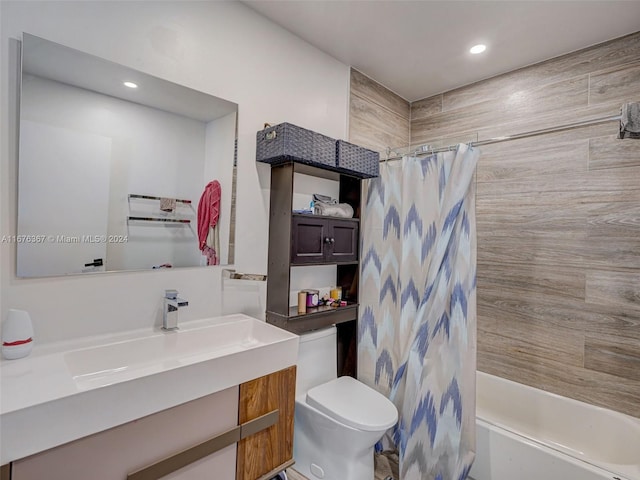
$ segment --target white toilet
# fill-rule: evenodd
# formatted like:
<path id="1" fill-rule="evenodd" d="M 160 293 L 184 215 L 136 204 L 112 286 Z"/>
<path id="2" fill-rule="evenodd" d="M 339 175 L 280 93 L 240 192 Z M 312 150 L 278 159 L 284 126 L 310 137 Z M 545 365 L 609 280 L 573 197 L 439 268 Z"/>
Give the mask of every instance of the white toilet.
<path id="1" fill-rule="evenodd" d="M 337 377 L 337 367 L 336 327 L 301 335 L 297 371 L 294 435 L 294 468 L 311 480 L 372 480 L 374 476 L 373 447 L 388 429 L 395 425 L 398 417 L 397 410 L 393 403 L 381 394 L 351 377 Z"/>

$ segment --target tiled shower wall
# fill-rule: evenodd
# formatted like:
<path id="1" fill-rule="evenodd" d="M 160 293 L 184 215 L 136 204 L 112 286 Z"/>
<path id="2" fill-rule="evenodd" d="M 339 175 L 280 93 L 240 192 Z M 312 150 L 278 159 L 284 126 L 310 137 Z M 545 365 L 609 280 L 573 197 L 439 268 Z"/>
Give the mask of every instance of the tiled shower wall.
<path id="1" fill-rule="evenodd" d="M 410 103 L 354 69 L 351 69 L 350 82 L 349 136 L 351 142 L 379 152 L 384 152 L 387 147 L 408 147 L 410 139 Z"/>
<path id="2" fill-rule="evenodd" d="M 616 140 L 617 121 L 600 125 L 484 146 L 477 173 L 478 282 L 478 369 L 483 371 L 577 399 L 640 417 L 640 140 Z M 480 139 L 512 134 L 619 113 L 622 102 L 640 101 L 640 32 L 625 37 L 419 101 L 411 104 L 411 144 L 418 145 L 440 139 L 478 135 Z M 358 142 L 352 126 L 352 141 Z"/>

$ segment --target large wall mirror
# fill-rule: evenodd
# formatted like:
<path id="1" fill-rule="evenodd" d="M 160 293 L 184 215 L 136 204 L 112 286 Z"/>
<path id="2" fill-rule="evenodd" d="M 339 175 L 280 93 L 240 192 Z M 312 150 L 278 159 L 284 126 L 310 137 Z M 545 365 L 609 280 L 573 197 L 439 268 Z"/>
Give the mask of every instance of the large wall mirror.
<path id="1" fill-rule="evenodd" d="M 22 69 L 18 174 L 17 276 L 38 277 L 101 271 L 143 270 L 233 263 L 237 113 L 236 104 L 25 33 L 22 42 Z M 198 205 L 205 192 L 207 211 L 198 217 Z"/>

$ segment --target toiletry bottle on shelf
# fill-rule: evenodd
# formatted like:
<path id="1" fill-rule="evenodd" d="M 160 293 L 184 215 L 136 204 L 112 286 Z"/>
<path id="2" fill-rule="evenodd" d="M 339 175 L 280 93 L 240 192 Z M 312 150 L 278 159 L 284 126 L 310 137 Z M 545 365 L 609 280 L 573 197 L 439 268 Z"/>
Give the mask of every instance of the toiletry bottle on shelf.
<path id="1" fill-rule="evenodd" d="M 297 308 L 298 313 L 306 313 L 307 292 L 305 291 L 300 291 L 298 294 L 298 310 Z"/>
<path id="2" fill-rule="evenodd" d="M 23 310 L 9 309 L 7 318 L 3 325 L 2 332 L 2 355 L 7 359 L 16 359 L 24 357 L 31 353 L 33 346 L 33 328 L 29 313 Z"/>

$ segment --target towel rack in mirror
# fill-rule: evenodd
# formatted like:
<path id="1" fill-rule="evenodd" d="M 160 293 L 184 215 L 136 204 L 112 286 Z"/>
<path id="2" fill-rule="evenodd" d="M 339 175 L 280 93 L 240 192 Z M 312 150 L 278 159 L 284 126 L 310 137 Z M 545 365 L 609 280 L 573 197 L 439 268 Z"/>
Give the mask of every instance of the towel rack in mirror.
<path id="1" fill-rule="evenodd" d="M 173 223 L 190 224 L 192 221 L 188 219 L 172 218 L 165 218 L 151 217 L 127 216 L 127 222 L 132 221 L 139 221 L 162 222 Z"/>
<path id="2" fill-rule="evenodd" d="M 157 200 L 161 200 L 162 197 L 134 194 L 129 194 L 128 197 L 129 199 L 134 198 L 138 199 Z M 175 198 L 176 202 L 187 204 L 191 204 L 192 202 L 191 200 L 181 199 L 176 199 Z"/>

